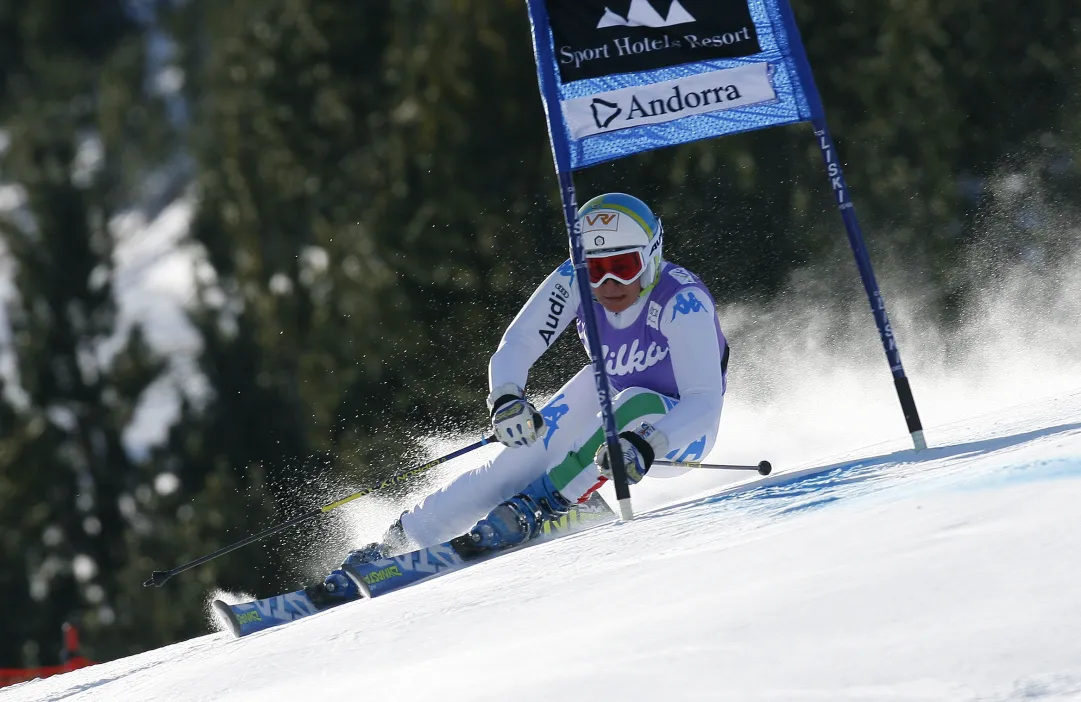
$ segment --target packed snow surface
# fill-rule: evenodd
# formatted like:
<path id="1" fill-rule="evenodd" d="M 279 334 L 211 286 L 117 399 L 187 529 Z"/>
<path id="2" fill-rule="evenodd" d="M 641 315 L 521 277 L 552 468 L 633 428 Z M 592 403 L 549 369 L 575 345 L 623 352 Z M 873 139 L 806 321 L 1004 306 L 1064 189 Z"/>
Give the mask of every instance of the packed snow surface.
<path id="1" fill-rule="evenodd" d="M 108 700 L 115 701 L 371 699 L 468 701 L 546 699 L 643 700 L 1081 700 L 1081 391 L 1064 391 L 1053 397 L 934 429 L 929 451 L 873 450 L 833 464 L 776 470 L 773 476 L 703 488 L 702 471 L 686 478 L 647 481 L 635 492 L 649 509 L 632 522 L 607 525 L 518 552 L 374 600 L 359 601 L 241 640 L 219 632 L 150 652 L 0 691 L 0 702 Z M 671 492 L 680 482 L 701 492 L 672 501 Z"/>

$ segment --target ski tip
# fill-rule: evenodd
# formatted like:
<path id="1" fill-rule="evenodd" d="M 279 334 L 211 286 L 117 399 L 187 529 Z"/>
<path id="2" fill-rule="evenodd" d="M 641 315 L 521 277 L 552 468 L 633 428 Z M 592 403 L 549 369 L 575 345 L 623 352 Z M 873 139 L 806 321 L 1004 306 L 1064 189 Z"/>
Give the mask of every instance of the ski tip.
<path id="1" fill-rule="evenodd" d="M 763 459 L 758 465 L 758 471 L 760 475 L 766 476 L 771 475 L 772 467 L 769 461 Z"/>
<path id="2" fill-rule="evenodd" d="M 215 599 L 212 603 L 212 607 L 217 613 L 222 621 L 233 635 L 238 638 L 241 636 L 240 629 L 240 625 L 235 614 L 229 605 L 221 600 Z"/>

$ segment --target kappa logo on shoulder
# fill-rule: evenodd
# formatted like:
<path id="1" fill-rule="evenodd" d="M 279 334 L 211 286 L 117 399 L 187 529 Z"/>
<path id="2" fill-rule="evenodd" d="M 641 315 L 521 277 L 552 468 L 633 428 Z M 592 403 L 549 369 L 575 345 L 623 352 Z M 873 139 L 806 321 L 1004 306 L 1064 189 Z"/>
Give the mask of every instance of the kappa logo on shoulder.
<path id="1" fill-rule="evenodd" d="M 613 231 L 618 231 L 619 213 L 615 212 L 594 212 L 585 215 L 583 218 L 585 231 L 594 231 L 598 230 Z"/>
<path id="2" fill-rule="evenodd" d="M 687 315 L 701 311 L 706 309 L 702 302 L 693 294 L 695 293 L 690 291 L 685 294 L 677 294 L 675 298 L 675 304 L 673 305 L 672 320 L 679 314 Z"/>

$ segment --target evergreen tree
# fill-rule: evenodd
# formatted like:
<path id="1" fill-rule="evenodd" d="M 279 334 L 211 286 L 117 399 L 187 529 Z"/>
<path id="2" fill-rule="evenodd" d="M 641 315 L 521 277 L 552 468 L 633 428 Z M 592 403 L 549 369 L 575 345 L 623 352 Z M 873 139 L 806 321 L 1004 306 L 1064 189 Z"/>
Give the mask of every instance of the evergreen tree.
<path id="1" fill-rule="evenodd" d="M 23 606 L 24 640 L 12 642 L 26 658 L 55 662 L 55 638 L 64 620 L 85 610 L 89 626 L 110 624 L 115 617 L 115 574 L 124 557 L 122 545 L 128 525 L 124 507 L 132 465 L 120 437 L 138 394 L 117 392 L 110 381 L 107 343 L 116 332 L 115 308 L 110 288 L 111 240 L 107 225 L 121 203 L 115 146 L 104 138 L 103 119 L 114 107 L 113 81 L 121 80 L 140 53 L 130 47 L 136 27 L 125 17 L 121 3 L 88 5 L 58 1 L 19 4 L 8 17 L 18 28 L 19 54 L 6 81 L 11 146 L 3 162 L 3 176 L 25 192 L 25 206 L 3 222 L 4 240 L 15 259 L 19 305 L 10 311 L 21 387 L 29 401 L 14 421 L 15 433 L 5 438 L 3 473 L 7 476 L 13 509 L 0 516 L 21 537 L 23 549 L 12 556 L 19 579 L 5 584 L 14 591 L 2 601 Z M 156 365 L 142 361 L 132 380 L 136 390 L 153 376 Z"/>

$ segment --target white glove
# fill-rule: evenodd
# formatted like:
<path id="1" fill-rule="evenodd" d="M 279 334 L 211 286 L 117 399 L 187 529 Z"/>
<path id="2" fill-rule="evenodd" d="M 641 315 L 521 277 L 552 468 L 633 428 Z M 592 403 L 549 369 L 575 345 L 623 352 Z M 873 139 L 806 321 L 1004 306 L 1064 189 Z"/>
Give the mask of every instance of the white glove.
<path id="1" fill-rule="evenodd" d="M 496 437 L 500 442 L 509 447 L 528 446 L 533 444 L 539 435 L 542 435 L 545 427 L 543 419 L 532 404 L 524 398 L 524 391 L 515 384 L 509 383 L 493 389 L 487 401 L 491 414 L 493 429 Z"/>
<path id="2" fill-rule="evenodd" d="M 665 455 L 668 450 L 668 441 L 666 436 L 651 425 L 643 422 L 635 431 L 624 431 L 619 434 L 619 444 L 629 484 L 636 484 L 642 480 L 656 457 Z M 612 480 L 613 474 L 609 459 L 607 442 L 605 441 L 596 451 L 594 460 L 602 477 Z"/>

